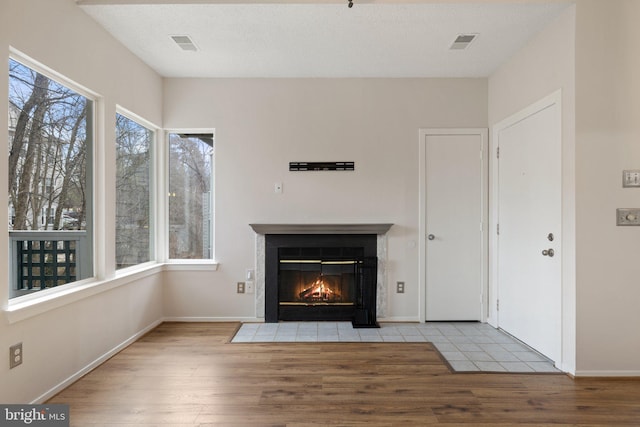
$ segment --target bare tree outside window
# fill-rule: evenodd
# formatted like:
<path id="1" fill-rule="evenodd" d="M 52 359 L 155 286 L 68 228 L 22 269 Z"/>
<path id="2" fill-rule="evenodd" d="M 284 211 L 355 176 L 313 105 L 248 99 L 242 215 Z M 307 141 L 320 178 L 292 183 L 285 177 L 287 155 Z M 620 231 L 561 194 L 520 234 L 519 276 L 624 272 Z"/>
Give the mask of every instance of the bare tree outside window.
<path id="1" fill-rule="evenodd" d="M 87 113 L 90 102 L 83 96 L 37 72 L 11 59 L 10 63 L 9 84 L 9 206 L 13 209 L 15 216 L 11 230 L 80 230 L 86 227 L 86 202 L 85 185 L 86 169 Z M 43 209 L 55 214 L 41 216 Z"/>
<path id="2" fill-rule="evenodd" d="M 151 243 L 150 210 L 150 197 L 151 145 L 154 133 L 141 125 L 125 116 L 117 114 L 116 119 L 116 229 L 116 265 L 118 269 L 136 265 L 150 260 Z"/>
<path id="3" fill-rule="evenodd" d="M 170 133 L 169 139 L 169 258 L 174 259 L 212 259 L 211 239 L 212 235 L 212 164 L 214 149 L 214 143 L 213 134 L 184 134 Z"/>
<path id="4" fill-rule="evenodd" d="M 78 276 L 77 245 L 91 245 L 88 233 L 76 233 L 72 239 L 64 237 L 63 231 L 85 231 L 90 229 L 89 207 L 91 193 L 87 162 L 91 145 L 91 129 L 92 101 L 66 86 L 10 58 L 9 63 L 9 123 L 8 190 L 9 230 L 12 244 L 11 253 L 20 253 L 12 270 L 18 273 L 11 281 L 16 284 L 15 290 L 29 292 L 59 285 L 91 275 L 91 250 L 86 250 L 86 265 L 82 274 Z M 27 230 L 48 233 L 21 239 L 19 233 Z"/>

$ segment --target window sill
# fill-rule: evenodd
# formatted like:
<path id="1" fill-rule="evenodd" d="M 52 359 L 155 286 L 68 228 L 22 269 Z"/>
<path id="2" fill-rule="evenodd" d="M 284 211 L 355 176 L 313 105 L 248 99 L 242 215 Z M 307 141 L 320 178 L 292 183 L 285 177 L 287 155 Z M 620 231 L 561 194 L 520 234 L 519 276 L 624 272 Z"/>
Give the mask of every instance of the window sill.
<path id="1" fill-rule="evenodd" d="M 218 271 L 219 265 L 217 262 L 209 260 L 171 260 L 163 265 L 163 271 Z"/>
<path id="2" fill-rule="evenodd" d="M 83 280 L 60 289 L 45 290 L 22 297 L 12 299 L 4 310 L 5 317 L 9 323 L 15 323 L 47 312 L 113 289 L 158 273 L 163 270 L 163 264 L 151 263 L 139 268 L 131 269 L 112 278 L 100 280 L 92 279 Z"/>

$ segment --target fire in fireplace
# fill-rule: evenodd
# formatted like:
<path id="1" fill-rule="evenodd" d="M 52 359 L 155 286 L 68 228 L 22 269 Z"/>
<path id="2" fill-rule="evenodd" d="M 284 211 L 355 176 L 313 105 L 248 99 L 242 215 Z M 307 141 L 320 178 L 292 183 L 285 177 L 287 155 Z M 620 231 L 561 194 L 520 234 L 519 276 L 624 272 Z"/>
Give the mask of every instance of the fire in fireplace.
<path id="1" fill-rule="evenodd" d="M 331 303 L 342 302 L 342 295 L 335 292 L 331 286 L 326 284 L 324 278 L 320 277 L 309 287 L 299 293 L 299 300 L 305 302 L 314 302 Z"/>

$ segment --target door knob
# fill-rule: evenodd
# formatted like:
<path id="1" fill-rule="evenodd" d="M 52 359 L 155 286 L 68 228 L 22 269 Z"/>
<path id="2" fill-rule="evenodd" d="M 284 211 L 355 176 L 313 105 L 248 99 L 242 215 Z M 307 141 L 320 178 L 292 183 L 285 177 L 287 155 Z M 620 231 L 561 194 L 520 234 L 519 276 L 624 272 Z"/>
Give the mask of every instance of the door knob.
<path id="1" fill-rule="evenodd" d="M 434 240 L 435 238 L 436 237 L 432 234 L 430 234 L 427 236 L 428 240 Z"/>
<path id="2" fill-rule="evenodd" d="M 542 251 L 542 255 L 545 256 L 553 257 L 555 253 L 553 249 L 546 249 Z"/>
<path id="3" fill-rule="evenodd" d="M 549 233 L 547 237 L 547 238 L 549 241 L 553 241 L 554 240 L 554 236 L 553 233 Z"/>

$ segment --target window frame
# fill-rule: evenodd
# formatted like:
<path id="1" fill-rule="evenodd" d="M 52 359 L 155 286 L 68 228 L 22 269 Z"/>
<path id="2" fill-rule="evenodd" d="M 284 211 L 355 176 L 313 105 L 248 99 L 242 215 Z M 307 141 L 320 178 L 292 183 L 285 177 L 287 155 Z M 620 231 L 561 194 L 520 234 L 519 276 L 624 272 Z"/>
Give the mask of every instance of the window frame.
<path id="1" fill-rule="evenodd" d="M 76 274 L 81 275 L 80 271 L 90 271 L 88 277 L 64 284 L 15 297 L 10 296 L 12 283 L 11 279 L 17 277 L 16 267 L 13 262 L 13 257 L 9 256 L 7 272 L 7 309 L 14 307 L 20 307 L 33 301 L 50 298 L 58 294 L 65 294 L 74 288 L 81 287 L 98 280 L 103 274 L 100 268 L 98 249 L 95 244 L 97 237 L 97 219 L 96 214 L 98 201 L 96 197 L 97 184 L 102 178 L 96 176 L 97 164 L 96 152 L 101 142 L 99 114 L 103 107 L 103 98 L 95 92 L 10 46 L 6 66 L 8 71 L 10 61 L 14 61 L 27 68 L 46 77 L 58 84 L 64 86 L 90 101 L 86 122 L 86 134 L 91 135 L 90 142 L 85 146 L 86 172 L 85 180 L 86 190 L 86 226 L 84 231 L 90 242 L 86 246 L 82 264 L 78 264 Z M 7 238 L 10 243 L 9 230 L 7 230 Z M 10 102 L 7 96 L 6 102 Z"/>
<path id="2" fill-rule="evenodd" d="M 164 174 L 162 193 L 164 222 L 163 230 L 162 234 L 164 239 L 163 250 L 163 259 L 166 264 L 167 270 L 196 270 L 213 271 L 217 270 L 218 266 L 216 259 L 216 242 L 215 238 L 216 220 L 216 205 L 215 207 L 216 182 L 215 178 L 216 172 L 216 147 L 217 141 L 215 128 L 164 128 L 164 135 L 162 167 Z M 211 258 L 192 259 L 170 258 L 169 249 L 170 220 L 169 213 L 169 200 L 168 193 L 170 186 L 170 134 L 180 134 L 178 133 L 193 134 L 212 134 L 214 139 L 211 160 L 210 202 L 211 216 L 210 237 L 211 247 Z"/>
<path id="3" fill-rule="evenodd" d="M 160 258 L 158 255 L 158 235 L 159 229 L 157 196 L 159 179 L 158 174 L 158 147 L 159 135 L 162 133 L 160 128 L 144 118 L 117 104 L 116 104 L 114 120 L 118 114 L 134 122 L 153 133 L 150 143 L 149 170 L 149 260 L 135 265 L 118 269 L 116 258 L 116 247 L 117 241 L 114 241 L 114 250 L 113 254 L 114 268 L 116 276 L 122 276 L 157 263 Z M 114 186 L 117 180 L 117 169 L 114 162 Z M 117 206 L 117 192 L 114 192 L 114 200 Z M 114 137 L 114 147 L 118 144 Z M 114 227 L 116 218 L 114 216 Z"/>

